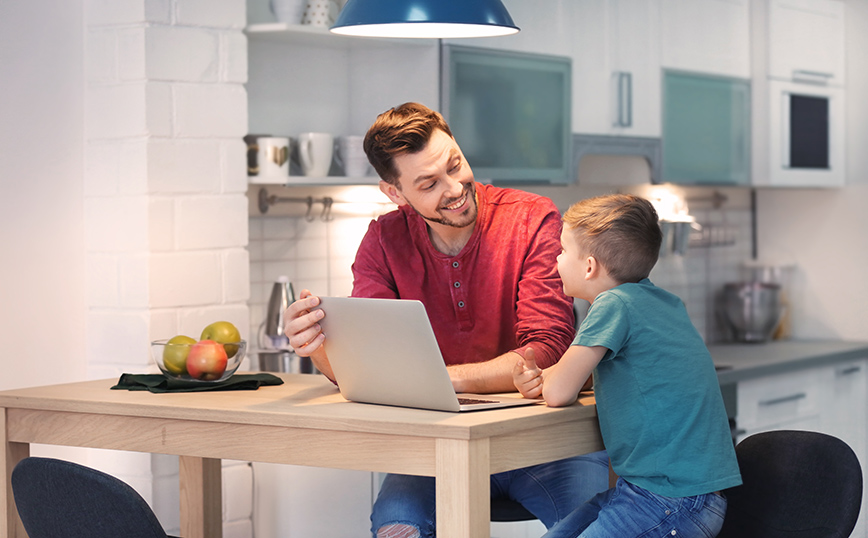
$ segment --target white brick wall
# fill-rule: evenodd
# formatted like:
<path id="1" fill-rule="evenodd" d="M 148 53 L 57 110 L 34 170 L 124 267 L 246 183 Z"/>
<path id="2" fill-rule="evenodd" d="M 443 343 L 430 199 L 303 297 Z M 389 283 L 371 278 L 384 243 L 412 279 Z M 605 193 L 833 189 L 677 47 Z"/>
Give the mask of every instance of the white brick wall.
<path id="1" fill-rule="evenodd" d="M 318 216 L 312 222 L 303 217 L 251 217 L 249 226 L 250 232 L 249 250 L 250 254 L 250 300 L 251 334 L 255 334 L 264 319 L 267 303 L 273 284 L 280 275 L 289 276 L 297 295 L 304 287 L 319 295 L 348 296 L 352 290 L 352 280 L 351 265 L 360 242 L 371 219 L 370 215 L 363 217 L 336 215 L 333 221 L 324 222 Z"/>
<path id="2" fill-rule="evenodd" d="M 85 119 L 86 130 L 84 212 L 87 255 L 87 345 L 89 376 L 112 377 L 124 372 L 156 371 L 149 356 L 149 340 L 183 334 L 197 337 L 206 324 L 223 319 L 236 323 L 245 338 L 249 321 L 249 270 L 245 147 L 242 138 L 247 131 L 247 42 L 242 30 L 245 24 L 245 0 L 85 0 L 85 62 L 86 66 Z M 170 533 L 179 534 L 177 458 L 144 455 L 132 458 L 101 455 L 114 463 L 109 471 L 132 484 L 152 505 Z M 228 503 L 224 511 L 226 536 L 252 538 L 252 482 L 249 465 L 238 462 L 226 466 Z"/>

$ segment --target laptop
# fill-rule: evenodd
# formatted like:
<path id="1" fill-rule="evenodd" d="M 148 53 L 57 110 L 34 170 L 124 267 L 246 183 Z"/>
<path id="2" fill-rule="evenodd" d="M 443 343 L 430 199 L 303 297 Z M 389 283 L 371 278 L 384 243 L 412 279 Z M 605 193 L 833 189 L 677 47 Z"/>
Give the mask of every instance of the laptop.
<path id="1" fill-rule="evenodd" d="M 535 404 L 541 401 L 519 397 L 503 397 L 490 395 L 456 394 L 454 390 L 423 303 L 415 300 L 377 299 L 334 297 L 320 297 L 320 308 L 326 313 L 320 323 L 326 337 L 324 346 L 341 393 L 345 399 L 356 402 L 455 412 L 481 410 Z"/>

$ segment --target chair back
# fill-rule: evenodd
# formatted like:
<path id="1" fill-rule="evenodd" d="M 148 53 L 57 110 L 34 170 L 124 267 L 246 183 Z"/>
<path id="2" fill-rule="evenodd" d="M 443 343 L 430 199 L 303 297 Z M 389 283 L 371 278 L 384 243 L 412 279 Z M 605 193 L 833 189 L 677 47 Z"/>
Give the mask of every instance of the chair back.
<path id="1" fill-rule="evenodd" d="M 28 457 L 20 461 L 14 469 L 11 478 L 14 499 L 21 519 L 29 538 L 166 538 L 166 534 L 149 505 L 134 489 L 122 481 L 102 472 L 70 462 L 47 458 Z"/>
<path id="2" fill-rule="evenodd" d="M 729 502 L 720 538 L 845 538 L 850 536 L 859 515 L 862 495 L 862 471 L 857 457 L 848 445 L 836 437 L 814 432 L 782 430 L 760 433 L 748 437 L 736 446 L 736 453 L 743 481 L 743 485 L 724 491 Z"/>

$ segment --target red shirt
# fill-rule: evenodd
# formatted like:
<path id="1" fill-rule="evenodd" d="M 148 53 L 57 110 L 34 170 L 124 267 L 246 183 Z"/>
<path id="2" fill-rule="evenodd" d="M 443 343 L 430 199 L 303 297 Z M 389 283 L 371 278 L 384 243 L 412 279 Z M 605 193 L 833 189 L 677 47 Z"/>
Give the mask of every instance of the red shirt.
<path id="1" fill-rule="evenodd" d="M 572 301 L 564 295 L 555 260 L 560 251 L 561 222 L 559 212 L 551 200 L 531 193 L 477 184 L 478 215 L 472 237 L 457 256 L 448 256 L 436 250 L 430 241 L 425 221 L 409 206 L 402 206 L 372 222 L 359 248 L 353 265 L 354 297 L 417 299 L 425 305 L 446 365 L 482 362 L 533 343 L 539 367 L 551 366 L 560 358 L 575 336 Z"/>

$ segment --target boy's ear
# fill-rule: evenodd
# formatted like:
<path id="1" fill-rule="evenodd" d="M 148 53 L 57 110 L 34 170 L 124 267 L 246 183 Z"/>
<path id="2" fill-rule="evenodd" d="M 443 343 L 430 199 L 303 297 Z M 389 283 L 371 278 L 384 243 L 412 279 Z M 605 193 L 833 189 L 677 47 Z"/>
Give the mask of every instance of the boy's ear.
<path id="1" fill-rule="evenodd" d="M 585 274 L 584 276 L 585 280 L 589 280 L 595 278 L 599 275 L 602 268 L 599 263 L 594 256 L 588 256 L 585 261 Z"/>
<path id="2" fill-rule="evenodd" d="M 379 189 L 394 203 L 400 206 L 407 204 L 403 197 L 400 190 L 394 185 L 385 181 L 381 180 L 379 182 Z"/>

